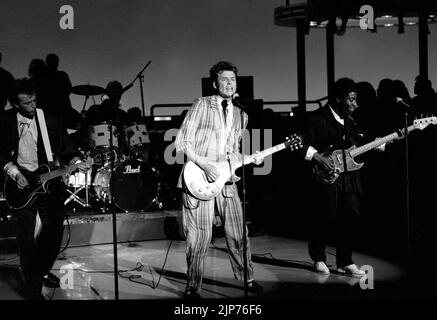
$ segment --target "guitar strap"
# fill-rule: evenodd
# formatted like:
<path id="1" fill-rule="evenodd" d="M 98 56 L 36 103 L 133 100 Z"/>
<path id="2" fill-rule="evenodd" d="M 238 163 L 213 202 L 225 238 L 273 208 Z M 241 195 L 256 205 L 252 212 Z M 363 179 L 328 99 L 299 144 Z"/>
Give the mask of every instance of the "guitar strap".
<path id="1" fill-rule="evenodd" d="M 47 159 L 51 167 L 53 164 L 53 157 L 50 143 L 47 130 L 46 123 L 43 110 L 38 108 L 36 109 L 37 115 L 37 117 L 41 133 Z"/>

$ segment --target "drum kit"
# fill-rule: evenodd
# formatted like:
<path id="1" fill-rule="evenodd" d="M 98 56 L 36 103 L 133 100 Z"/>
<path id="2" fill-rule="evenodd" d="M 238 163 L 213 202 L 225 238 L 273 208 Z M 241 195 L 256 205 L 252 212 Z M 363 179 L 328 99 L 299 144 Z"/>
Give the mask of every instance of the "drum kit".
<path id="1" fill-rule="evenodd" d="M 152 166 L 149 160 L 149 153 L 151 146 L 149 135 L 145 124 L 139 123 L 133 123 L 119 130 L 116 126 L 110 123 L 105 122 L 90 126 L 88 131 L 89 145 L 83 152 L 85 158 L 93 157 L 93 164 L 87 173 L 77 172 L 68 178 L 67 191 L 71 196 L 63 203 L 66 205 L 73 200 L 83 207 L 90 207 L 106 213 L 111 207 L 113 200 L 116 207 L 126 212 L 137 211 L 146 211 L 154 202 L 160 209 L 162 205 L 159 194 L 160 184 L 158 170 Z M 88 86 L 92 89 L 87 91 L 85 86 L 76 86 L 81 89 L 77 90 L 76 94 L 90 95 L 102 92 L 95 86 Z M 121 145 L 125 145 L 127 151 L 121 152 Z M 85 193 L 84 198 L 78 195 Z M 71 92 L 75 93 L 75 86 Z"/>

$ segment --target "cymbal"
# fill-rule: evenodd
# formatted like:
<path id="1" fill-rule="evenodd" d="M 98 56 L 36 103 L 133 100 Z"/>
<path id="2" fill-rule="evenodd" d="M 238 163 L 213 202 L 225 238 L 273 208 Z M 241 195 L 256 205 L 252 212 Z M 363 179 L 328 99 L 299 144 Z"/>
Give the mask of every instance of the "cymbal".
<path id="1" fill-rule="evenodd" d="M 71 93 L 79 95 L 90 96 L 98 95 L 103 94 L 105 93 L 105 89 L 101 87 L 92 85 L 80 85 L 72 87 L 71 92 Z"/>

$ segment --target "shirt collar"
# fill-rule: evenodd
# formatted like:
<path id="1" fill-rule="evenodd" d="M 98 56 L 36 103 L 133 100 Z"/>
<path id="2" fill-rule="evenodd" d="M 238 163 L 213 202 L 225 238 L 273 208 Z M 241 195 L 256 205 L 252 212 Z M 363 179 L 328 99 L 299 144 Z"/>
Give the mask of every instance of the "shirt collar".
<path id="1" fill-rule="evenodd" d="M 17 119 L 19 123 L 22 123 L 31 124 L 32 122 L 35 118 L 35 117 L 31 119 L 30 119 L 22 115 L 18 112 L 17 113 Z"/>
<path id="2" fill-rule="evenodd" d="M 217 106 L 220 106 L 221 108 L 221 104 L 224 99 L 224 98 L 219 95 L 215 95 L 216 99 Z M 228 101 L 227 109 L 231 109 L 233 107 L 232 100 Z"/>
<path id="3" fill-rule="evenodd" d="M 341 124 L 344 125 L 344 119 L 343 119 L 334 111 L 330 105 L 329 106 L 329 107 L 336 121 Z"/>

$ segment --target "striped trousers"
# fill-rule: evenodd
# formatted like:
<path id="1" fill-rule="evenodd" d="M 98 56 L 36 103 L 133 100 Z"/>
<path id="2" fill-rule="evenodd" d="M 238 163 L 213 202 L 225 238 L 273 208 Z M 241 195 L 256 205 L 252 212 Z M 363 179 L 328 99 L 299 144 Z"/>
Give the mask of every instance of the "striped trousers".
<path id="1" fill-rule="evenodd" d="M 184 191 L 183 194 L 183 203 L 182 207 L 184 232 L 186 240 L 187 278 L 188 276 L 187 288 L 194 288 L 197 292 L 201 291 L 205 260 L 212 235 L 212 231 L 215 213 L 219 215 L 223 224 L 226 242 L 231 264 L 235 279 L 240 280 L 244 279 L 243 231 L 242 208 L 236 185 L 232 184 L 224 187 L 221 193 L 213 199 L 205 201 L 197 199 Z M 246 228 L 247 250 L 247 264 L 248 268 L 247 279 L 252 281 L 253 277 L 253 269 L 251 258 L 250 246 L 247 226 Z"/>

